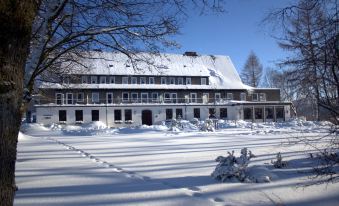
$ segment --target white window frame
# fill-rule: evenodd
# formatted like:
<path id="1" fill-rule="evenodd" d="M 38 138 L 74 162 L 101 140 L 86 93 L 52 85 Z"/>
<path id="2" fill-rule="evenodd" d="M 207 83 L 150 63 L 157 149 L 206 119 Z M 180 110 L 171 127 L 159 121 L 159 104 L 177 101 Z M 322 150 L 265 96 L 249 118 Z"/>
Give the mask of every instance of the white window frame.
<path id="1" fill-rule="evenodd" d="M 172 93 L 170 94 L 171 100 L 172 103 L 177 103 L 178 102 L 177 99 L 177 93 Z"/>
<path id="2" fill-rule="evenodd" d="M 240 100 L 242 101 L 246 101 L 246 93 L 242 92 L 241 94 L 240 92 Z"/>
<path id="3" fill-rule="evenodd" d="M 214 95 L 215 101 L 217 101 L 221 100 L 221 93 L 215 93 L 215 97 Z"/>
<path id="4" fill-rule="evenodd" d="M 197 103 L 197 93 L 190 93 L 190 102 L 193 103 Z M 194 98 L 192 97 L 195 96 Z"/>
<path id="5" fill-rule="evenodd" d="M 91 84 L 97 84 L 97 80 L 98 82 L 97 77 L 98 76 L 91 76 L 90 80 L 91 78 Z"/>
<path id="6" fill-rule="evenodd" d="M 183 77 L 179 77 L 177 80 L 178 81 L 178 85 L 183 85 Z"/>
<path id="7" fill-rule="evenodd" d="M 56 93 L 55 96 L 55 103 L 59 105 L 65 104 L 64 103 L 64 95 L 61 93 Z M 60 94 L 60 104 L 57 103 L 59 98 L 58 97 Z"/>
<path id="8" fill-rule="evenodd" d="M 83 92 L 79 92 L 78 94 L 77 92 L 77 102 L 84 102 L 84 93 Z M 82 98 L 79 98 L 79 94 L 83 95 L 82 96 Z"/>
<path id="9" fill-rule="evenodd" d="M 69 104 L 73 104 L 74 103 L 73 94 L 74 93 L 66 93 L 66 103 Z M 69 103 L 69 95 L 71 95 L 71 103 Z"/>
<path id="10" fill-rule="evenodd" d="M 161 83 L 162 85 L 166 84 L 166 77 L 161 77 Z"/>
<path id="11" fill-rule="evenodd" d="M 226 96 L 227 94 L 226 98 L 227 96 L 227 100 L 233 100 L 233 93 L 227 93 Z"/>
<path id="12" fill-rule="evenodd" d="M 100 84 L 106 84 L 106 76 L 100 76 L 99 80 L 100 78 Z"/>
<path id="13" fill-rule="evenodd" d="M 192 80 L 191 77 L 186 77 L 186 85 L 191 85 L 192 84 Z"/>
<path id="14" fill-rule="evenodd" d="M 140 84 L 146 84 L 146 77 L 140 77 Z"/>
<path id="15" fill-rule="evenodd" d="M 207 85 L 207 78 L 203 77 L 201 79 L 201 85 Z"/>
<path id="16" fill-rule="evenodd" d="M 131 95 L 131 101 L 134 103 L 138 103 L 138 93 L 136 92 L 132 92 Z M 132 97 L 135 95 L 136 95 L 136 98 Z"/>
<path id="17" fill-rule="evenodd" d="M 165 92 L 164 95 L 164 101 L 167 102 L 171 102 L 171 93 L 167 92 Z M 168 95 L 168 97 L 165 96 Z"/>
<path id="18" fill-rule="evenodd" d="M 157 102 L 159 97 L 157 92 L 153 92 L 152 94 L 151 92 L 151 97 L 153 102 Z M 156 96 L 154 99 L 154 94 Z"/>
<path id="19" fill-rule="evenodd" d="M 111 84 L 115 84 L 115 77 L 114 76 L 110 76 L 109 79 L 109 83 Z"/>
<path id="20" fill-rule="evenodd" d="M 137 84 L 138 82 L 138 81 L 137 77 L 131 77 L 131 84 Z"/>
<path id="21" fill-rule="evenodd" d="M 87 76 L 82 76 L 81 79 L 82 84 L 87 84 L 88 78 Z"/>
<path id="22" fill-rule="evenodd" d="M 149 84 L 155 84 L 155 78 L 153 77 L 149 77 Z"/>
<path id="23" fill-rule="evenodd" d="M 129 84 L 129 78 L 125 76 L 123 77 L 122 78 L 122 84 Z"/>
<path id="24" fill-rule="evenodd" d="M 141 103 L 148 103 L 148 93 L 141 93 Z M 142 96 L 146 95 L 146 98 L 145 98 Z M 145 100 L 147 101 L 144 101 Z"/>
<path id="25" fill-rule="evenodd" d="M 259 100 L 259 96 L 258 93 L 253 93 L 252 96 L 252 101 L 258 101 Z M 256 98 L 255 99 L 255 97 L 256 97 Z"/>
<path id="26" fill-rule="evenodd" d="M 92 92 L 92 100 L 91 98 L 92 102 L 93 103 L 99 103 L 100 101 L 100 99 L 99 92 Z"/>
<path id="27" fill-rule="evenodd" d="M 122 101 L 124 102 L 128 102 L 129 100 L 129 93 L 127 92 L 122 92 Z M 127 99 L 124 98 L 124 94 L 127 94 Z"/>
<path id="28" fill-rule="evenodd" d="M 260 93 L 259 96 L 259 101 L 266 101 L 266 93 Z"/>
<path id="29" fill-rule="evenodd" d="M 176 77 L 170 77 L 169 80 L 170 81 L 169 84 L 174 85 L 175 85 L 175 81 L 176 83 L 175 78 Z"/>
<path id="30" fill-rule="evenodd" d="M 113 104 L 113 93 L 112 92 L 108 92 L 107 94 L 106 92 L 106 104 Z M 109 97 L 108 99 L 109 95 L 111 95 L 111 101 L 109 101 Z"/>

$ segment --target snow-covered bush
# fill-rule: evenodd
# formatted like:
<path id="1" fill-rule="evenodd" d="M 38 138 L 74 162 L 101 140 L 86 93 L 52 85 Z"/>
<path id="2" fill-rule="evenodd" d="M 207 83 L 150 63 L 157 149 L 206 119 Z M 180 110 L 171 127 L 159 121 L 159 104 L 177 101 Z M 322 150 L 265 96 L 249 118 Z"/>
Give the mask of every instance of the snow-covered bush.
<path id="1" fill-rule="evenodd" d="M 193 118 L 191 121 L 192 124 L 198 126 L 200 122 L 199 121 L 197 118 Z"/>
<path id="2" fill-rule="evenodd" d="M 276 161 L 271 161 L 271 162 L 275 168 L 283 168 L 287 166 L 287 162 L 282 160 L 282 157 L 280 152 L 279 152 L 276 157 Z"/>
<path id="3" fill-rule="evenodd" d="M 253 157 L 253 155 L 247 148 L 243 148 L 241 151 L 241 155 L 238 157 L 234 156 L 234 151 L 231 152 L 233 153 L 228 152 L 228 156 L 226 157 L 221 156 L 217 157 L 216 161 L 219 162 L 215 169 L 211 175 L 213 177 L 216 179 L 220 180 L 223 182 L 227 180 L 236 179 L 242 182 L 247 181 L 245 182 L 249 182 L 251 181 L 246 172 L 249 163 L 251 158 Z"/>
<path id="4" fill-rule="evenodd" d="M 204 123 L 201 125 L 200 130 L 203 131 L 214 132 L 215 130 L 213 120 L 209 119 L 206 119 Z"/>

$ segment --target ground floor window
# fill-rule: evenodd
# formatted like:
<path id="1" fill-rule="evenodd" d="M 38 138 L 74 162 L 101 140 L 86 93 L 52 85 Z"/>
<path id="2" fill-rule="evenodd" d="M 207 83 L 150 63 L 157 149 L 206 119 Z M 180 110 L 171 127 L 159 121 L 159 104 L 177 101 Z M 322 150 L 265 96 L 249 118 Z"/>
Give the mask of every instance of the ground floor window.
<path id="1" fill-rule="evenodd" d="M 121 121 L 122 119 L 121 114 L 121 110 L 114 110 L 114 120 L 117 121 Z"/>
<path id="2" fill-rule="evenodd" d="M 75 110 L 75 120 L 78 121 L 83 121 L 83 110 Z"/>
<path id="3" fill-rule="evenodd" d="M 284 117 L 284 108 L 282 107 L 277 107 L 276 110 L 276 118 L 279 119 L 283 119 Z"/>
<path id="4" fill-rule="evenodd" d="M 171 109 L 166 109 L 166 120 L 172 119 L 173 117 L 173 110 Z"/>
<path id="5" fill-rule="evenodd" d="M 227 117 L 227 108 L 220 108 L 220 119 L 226 119 Z"/>
<path id="6" fill-rule="evenodd" d="M 193 114 L 194 112 L 194 118 L 198 118 L 199 120 L 200 116 L 200 108 L 194 108 Z"/>
<path id="7" fill-rule="evenodd" d="M 180 109 L 176 109 L 176 118 L 178 119 L 182 119 L 183 117 L 183 110 L 179 108 Z"/>
<path id="8" fill-rule="evenodd" d="M 125 112 L 125 121 L 132 121 L 132 110 L 130 109 L 126 109 Z"/>
<path id="9" fill-rule="evenodd" d="M 59 110 L 59 121 L 63 121 L 61 122 L 67 121 L 67 114 L 66 110 Z"/>
<path id="10" fill-rule="evenodd" d="M 93 110 L 91 111 L 92 117 L 92 121 L 99 121 L 99 110 Z"/>
<path id="11" fill-rule="evenodd" d="M 209 118 L 216 118 L 216 112 L 215 108 L 209 108 Z"/>
<path id="12" fill-rule="evenodd" d="M 263 109 L 261 108 L 255 108 L 255 119 L 263 119 Z"/>
<path id="13" fill-rule="evenodd" d="M 265 118 L 268 119 L 273 119 L 274 118 L 274 114 L 273 109 L 272 107 L 266 107 L 265 110 Z"/>
<path id="14" fill-rule="evenodd" d="M 244 108 L 244 118 L 245 120 L 249 120 L 252 119 L 252 108 Z"/>

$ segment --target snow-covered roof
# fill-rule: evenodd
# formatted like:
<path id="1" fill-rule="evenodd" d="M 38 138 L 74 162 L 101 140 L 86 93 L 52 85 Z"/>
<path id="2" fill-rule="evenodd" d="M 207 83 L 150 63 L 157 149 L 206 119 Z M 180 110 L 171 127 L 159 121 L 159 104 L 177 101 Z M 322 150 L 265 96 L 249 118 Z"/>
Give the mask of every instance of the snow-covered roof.
<path id="1" fill-rule="evenodd" d="M 86 59 L 81 63 L 86 66 L 86 69 L 79 65 L 75 66 L 71 73 L 74 74 L 99 75 L 123 75 L 156 76 L 188 76 L 209 77 L 209 85 L 199 85 L 207 89 L 254 89 L 251 87 L 243 84 L 231 60 L 228 56 L 218 55 L 206 55 L 190 56 L 179 54 L 151 54 L 143 53 L 137 56 L 141 59 L 147 59 L 144 61 L 133 61 L 134 65 L 128 57 L 121 53 L 95 52 L 91 52 L 91 58 Z M 198 85 L 175 85 L 180 87 L 184 86 L 186 88 L 194 87 Z M 149 88 L 154 86 L 148 85 L 137 85 L 138 88 L 143 87 Z M 45 87 L 58 87 L 53 84 L 49 84 L 49 86 L 45 85 Z M 93 85 L 86 88 L 94 88 L 97 87 Z M 114 88 L 117 86 L 110 85 Z M 161 85 L 153 85 L 158 87 Z M 109 86 L 108 84 L 103 87 Z"/>

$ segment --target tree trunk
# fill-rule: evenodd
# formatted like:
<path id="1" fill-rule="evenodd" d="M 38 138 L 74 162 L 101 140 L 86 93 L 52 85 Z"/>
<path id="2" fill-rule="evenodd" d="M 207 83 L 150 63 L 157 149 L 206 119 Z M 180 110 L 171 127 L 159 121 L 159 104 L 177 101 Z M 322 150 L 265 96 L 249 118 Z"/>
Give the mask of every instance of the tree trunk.
<path id="1" fill-rule="evenodd" d="M 8 206 L 13 205 L 15 190 L 15 170 L 16 152 L 19 128 L 20 127 L 22 111 L 21 111 L 25 64 L 28 52 L 31 34 L 32 23 L 36 13 L 39 2 L 32 0 L 0 0 L 0 88 L 0 186 L 1 206 Z"/>

